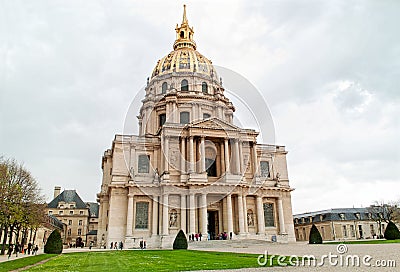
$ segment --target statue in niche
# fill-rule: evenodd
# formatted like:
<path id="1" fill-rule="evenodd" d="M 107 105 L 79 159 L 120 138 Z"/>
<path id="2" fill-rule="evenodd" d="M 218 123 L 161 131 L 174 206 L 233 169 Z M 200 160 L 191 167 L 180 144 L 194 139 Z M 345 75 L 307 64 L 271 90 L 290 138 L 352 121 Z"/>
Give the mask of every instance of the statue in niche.
<path id="1" fill-rule="evenodd" d="M 253 212 L 251 211 L 250 210 L 247 214 L 247 220 L 248 226 L 254 226 Z"/>
<path id="2" fill-rule="evenodd" d="M 160 182 L 160 176 L 159 175 L 158 168 L 156 168 L 154 172 L 154 182 Z"/>
<path id="3" fill-rule="evenodd" d="M 172 227 L 177 227 L 177 212 L 174 210 L 173 210 L 170 215 L 169 226 Z"/>
<path id="4" fill-rule="evenodd" d="M 277 172 L 275 180 L 276 182 L 275 183 L 275 187 L 280 187 L 280 174 L 281 173 Z"/>

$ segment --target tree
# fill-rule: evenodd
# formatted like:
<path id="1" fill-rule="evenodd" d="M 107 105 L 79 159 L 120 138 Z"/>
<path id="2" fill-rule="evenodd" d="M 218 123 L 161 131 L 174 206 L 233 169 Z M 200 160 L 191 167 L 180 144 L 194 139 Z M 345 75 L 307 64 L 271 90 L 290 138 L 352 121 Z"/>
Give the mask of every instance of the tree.
<path id="1" fill-rule="evenodd" d="M 179 249 L 186 249 L 188 248 L 188 244 L 187 239 L 183 231 L 184 230 L 180 230 L 177 235 L 175 239 L 173 244 L 173 248 L 174 250 Z"/>
<path id="2" fill-rule="evenodd" d="M 310 231 L 309 240 L 309 244 L 322 244 L 322 237 L 317 227 L 313 224 Z"/>
<path id="3" fill-rule="evenodd" d="M 388 240 L 393 240 L 400 239 L 400 232 L 396 225 L 391 221 L 388 224 L 384 233 L 384 238 Z"/>
<path id="4" fill-rule="evenodd" d="M 40 213 L 44 213 L 44 200 L 37 182 L 30 173 L 24 166 L 13 159 L 5 159 L 0 156 L 0 226 L 2 231 L 3 239 L 1 250 L 1 254 L 4 254 L 8 235 L 8 244 L 13 240 L 14 231 L 17 235 L 17 243 L 20 232 L 32 227 L 32 225 L 36 225 L 41 223 L 42 216 L 39 216 Z M 38 211 L 37 207 L 41 207 Z"/>
<path id="5" fill-rule="evenodd" d="M 44 247 L 44 253 L 49 254 L 59 254 L 62 252 L 63 248 L 62 240 L 60 232 L 58 230 L 54 230 L 50 235 L 48 238 L 46 243 Z"/>
<path id="6" fill-rule="evenodd" d="M 379 228 L 379 237 L 381 238 L 383 237 L 382 230 L 382 223 L 384 222 L 388 223 L 391 221 L 398 222 L 400 218 L 399 206 L 397 202 L 391 201 L 387 203 L 383 201 L 375 201 L 371 206 L 367 208 L 369 215 L 370 219 L 374 220 L 378 224 Z"/>

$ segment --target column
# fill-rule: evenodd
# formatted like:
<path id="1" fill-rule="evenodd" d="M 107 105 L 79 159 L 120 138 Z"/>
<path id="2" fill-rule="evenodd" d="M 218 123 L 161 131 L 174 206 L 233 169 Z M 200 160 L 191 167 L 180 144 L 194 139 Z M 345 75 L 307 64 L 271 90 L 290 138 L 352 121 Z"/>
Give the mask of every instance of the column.
<path id="1" fill-rule="evenodd" d="M 239 228 L 239 234 L 243 234 L 245 232 L 244 227 L 244 219 L 243 204 L 243 200 L 242 195 L 239 194 L 237 200 L 238 198 L 238 210 Z"/>
<path id="2" fill-rule="evenodd" d="M 258 230 L 258 234 L 264 234 L 265 232 L 265 223 L 263 205 L 263 201 L 261 196 L 257 196 L 257 202 L 256 200 L 257 210 L 257 216 Z"/>
<path id="3" fill-rule="evenodd" d="M 128 194 L 128 199 L 127 216 L 126 234 L 126 236 L 132 236 L 133 234 L 132 229 L 133 231 L 133 208 L 134 202 L 133 197 L 135 196 L 131 193 Z"/>
<path id="4" fill-rule="evenodd" d="M 158 202 L 159 204 L 158 196 L 153 196 L 152 207 L 152 235 L 157 235 L 158 233 Z"/>
<path id="5" fill-rule="evenodd" d="M 247 211 L 247 196 L 245 195 L 243 195 L 243 207 L 244 221 L 244 225 L 245 233 L 248 233 L 249 232 L 248 229 Z"/>
<path id="6" fill-rule="evenodd" d="M 279 224 L 280 234 L 282 234 L 286 233 L 284 219 L 283 203 L 282 198 L 278 198 L 277 203 L 278 212 L 278 216 Z"/>
<path id="7" fill-rule="evenodd" d="M 221 143 L 220 146 L 220 154 L 221 168 L 220 166 L 221 172 L 220 170 L 221 176 L 222 176 L 226 168 L 225 164 L 224 149 L 224 143 Z"/>
<path id="8" fill-rule="evenodd" d="M 169 233 L 169 217 L 168 200 L 168 194 L 165 194 L 161 197 L 163 197 L 162 206 L 163 204 L 163 208 L 162 221 L 163 219 L 162 226 L 162 234 L 164 235 L 168 235 Z"/>
<path id="9" fill-rule="evenodd" d="M 165 157 L 164 164 L 164 171 L 169 171 L 169 155 L 168 157 L 169 149 L 169 140 L 168 136 L 164 136 L 164 153 Z"/>
<path id="10" fill-rule="evenodd" d="M 189 172 L 193 173 L 194 171 L 194 144 L 192 135 L 189 139 L 189 155 L 190 159 L 189 164 Z"/>
<path id="11" fill-rule="evenodd" d="M 205 137 L 201 137 L 201 145 L 200 143 L 201 147 L 201 173 L 204 173 L 206 171 L 205 158 Z"/>
<path id="12" fill-rule="evenodd" d="M 234 151 L 235 155 L 235 174 L 240 174 L 240 165 L 239 148 L 239 140 L 237 139 L 234 140 L 235 152 Z"/>
<path id="13" fill-rule="evenodd" d="M 200 209 L 201 215 L 200 213 L 201 219 L 201 227 L 200 232 L 203 235 L 204 239 L 207 239 L 207 195 L 208 194 L 205 193 L 201 194 L 201 205 Z"/>
<path id="14" fill-rule="evenodd" d="M 192 109 L 191 120 L 195 120 L 196 118 L 196 104 L 194 103 L 192 103 Z"/>
<path id="15" fill-rule="evenodd" d="M 243 176 L 246 170 L 244 166 L 243 148 L 243 143 L 240 139 L 239 142 L 239 150 L 240 166 L 240 172 Z"/>
<path id="16" fill-rule="evenodd" d="M 186 141 L 185 137 L 181 137 L 181 170 L 181 174 L 187 173 L 186 172 Z"/>
<path id="17" fill-rule="evenodd" d="M 187 233 L 186 228 L 186 195 L 182 194 L 181 197 L 181 204 L 180 206 L 181 210 L 180 215 L 181 213 L 181 228 L 184 232 L 185 234 Z"/>
<path id="18" fill-rule="evenodd" d="M 189 196 L 189 222 L 189 234 L 194 234 L 195 232 L 195 196 L 192 192 Z"/>
<path id="19" fill-rule="evenodd" d="M 230 164 L 229 151 L 228 138 L 225 138 L 224 141 L 224 147 L 225 167 L 226 167 L 225 170 L 228 175 L 230 172 Z"/>
<path id="20" fill-rule="evenodd" d="M 253 164 L 253 175 L 256 176 L 257 176 L 258 172 L 258 161 L 257 157 L 256 142 L 255 143 L 254 141 L 252 150 L 253 152 L 253 160 L 252 158 Z"/>
<path id="21" fill-rule="evenodd" d="M 232 201 L 231 196 L 230 194 L 226 196 L 227 202 L 227 208 L 226 206 L 227 211 L 228 235 L 229 236 L 232 231 L 233 234 L 233 225 L 232 208 Z"/>

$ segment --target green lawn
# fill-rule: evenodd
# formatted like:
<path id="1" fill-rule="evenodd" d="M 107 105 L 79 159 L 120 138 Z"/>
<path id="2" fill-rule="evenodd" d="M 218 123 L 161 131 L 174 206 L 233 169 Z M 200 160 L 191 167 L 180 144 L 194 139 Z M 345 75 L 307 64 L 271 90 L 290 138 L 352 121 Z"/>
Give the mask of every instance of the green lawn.
<path id="1" fill-rule="evenodd" d="M 9 261 L 0 263 L 0 272 L 13 270 L 31 265 L 39 262 L 43 260 L 48 259 L 57 255 L 53 254 L 42 254 L 40 255 L 39 255 L 27 257 L 16 259 Z M 12 257 L 15 258 L 15 256 Z"/>
<path id="2" fill-rule="evenodd" d="M 376 240 L 372 239 L 370 240 L 363 240 L 351 241 L 331 242 L 327 242 L 323 244 L 378 244 L 395 243 L 400 243 L 400 239 L 394 240 Z"/>
<path id="3" fill-rule="evenodd" d="M 194 270 L 229 269 L 235 269 L 253 267 L 259 267 L 257 260 L 258 255 L 252 254 L 247 254 L 183 250 L 126 250 L 122 251 L 113 251 L 91 252 L 74 253 L 62 254 L 44 263 L 25 271 L 97 271 L 171 271 Z M 276 265 L 275 259 L 274 264 Z"/>

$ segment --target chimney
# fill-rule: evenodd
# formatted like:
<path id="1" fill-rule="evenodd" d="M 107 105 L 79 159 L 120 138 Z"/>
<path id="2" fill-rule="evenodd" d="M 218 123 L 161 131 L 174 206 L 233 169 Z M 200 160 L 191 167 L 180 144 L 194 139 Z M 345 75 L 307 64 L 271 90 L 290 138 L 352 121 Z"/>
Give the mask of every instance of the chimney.
<path id="1" fill-rule="evenodd" d="M 56 198 L 59 194 L 60 196 L 61 191 L 61 187 L 59 186 L 55 186 L 54 191 L 54 198 Z"/>

